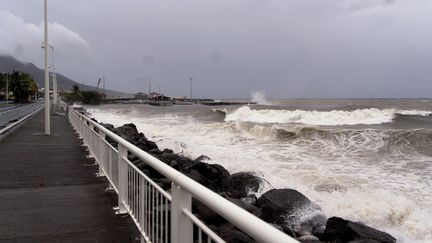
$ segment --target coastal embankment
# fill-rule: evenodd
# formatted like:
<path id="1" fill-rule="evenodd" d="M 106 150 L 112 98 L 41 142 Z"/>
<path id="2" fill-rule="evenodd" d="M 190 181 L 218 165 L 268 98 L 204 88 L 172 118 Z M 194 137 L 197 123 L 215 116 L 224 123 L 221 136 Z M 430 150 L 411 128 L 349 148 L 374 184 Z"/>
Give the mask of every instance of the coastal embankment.
<path id="1" fill-rule="evenodd" d="M 300 192 L 291 188 L 274 188 L 264 179 L 249 171 L 243 171 L 230 174 L 226 168 L 219 164 L 211 163 L 211 158 L 205 155 L 201 155 L 196 158 L 190 158 L 180 153 L 174 153 L 170 148 L 160 149 L 156 143 L 150 140 L 142 133 L 138 131 L 135 124 L 130 123 L 117 127 L 107 123 L 100 123 L 106 128 L 122 137 L 131 143 L 198 182 L 277 228 L 302 242 L 397 242 L 392 235 L 358 222 L 349 221 L 337 216 L 328 217 L 318 204 L 314 202 Z M 197 215 L 224 239 L 228 242 L 254 242 L 253 240 L 215 213 L 197 201 L 193 201 L 193 213 Z M 165 190 L 170 190 L 171 182 L 143 161 L 133 155 L 129 155 L 128 159 Z M 264 188 L 271 188 L 263 193 L 259 193 Z M 109 141 L 115 148 L 117 144 L 113 141 Z"/>

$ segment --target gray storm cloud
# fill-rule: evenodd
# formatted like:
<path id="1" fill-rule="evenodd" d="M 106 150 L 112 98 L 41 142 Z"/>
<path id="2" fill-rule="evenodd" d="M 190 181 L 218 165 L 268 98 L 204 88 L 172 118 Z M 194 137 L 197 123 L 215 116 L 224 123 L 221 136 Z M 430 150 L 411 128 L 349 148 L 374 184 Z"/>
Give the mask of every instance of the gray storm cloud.
<path id="1" fill-rule="evenodd" d="M 99 77 L 105 76 L 108 88 L 130 92 L 147 91 L 149 82 L 154 87 L 161 86 L 162 92 L 173 95 L 187 95 L 189 91 L 189 77 L 193 77 L 195 96 L 220 98 L 227 97 L 248 97 L 253 90 L 264 90 L 268 98 L 275 97 L 429 97 L 432 92 L 432 27 L 432 1 L 426 0 L 241 0 L 234 1 L 226 0 L 143 1 L 139 0 L 120 1 L 110 0 L 77 1 L 57 0 L 50 2 L 50 22 L 62 24 L 51 24 L 53 41 L 58 43 L 59 56 L 56 60 L 59 71 L 80 82 L 95 85 Z M 7 28 L 1 20 L 0 28 L 2 39 L 0 49 L 41 65 L 40 41 L 42 32 L 41 26 L 42 10 L 41 2 L 29 1 L 0 0 L 3 11 L 0 18 L 14 19 L 15 28 Z M 56 40 L 54 32 L 59 32 Z"/>
<path id="2" fill-rule="evenodd" d="M 43 24 L 41 23 L 38 25 L 31 23 L 27 23 L 21 18 L 8 11 L 0 10 L 0 33 L 1 37 L 0 48 L 0 54 L 11 55 L 22 60 L 40 63 L 41 50 L 41 46 L 43 38 Z M 56 22 L 49 23 L 49 30 L 50 44 L 56 47 L 60 53 L 64 56 L 78 53 L 83 54 L 90 52 L 90 44 L 80 35 L 61 24 Z"/>

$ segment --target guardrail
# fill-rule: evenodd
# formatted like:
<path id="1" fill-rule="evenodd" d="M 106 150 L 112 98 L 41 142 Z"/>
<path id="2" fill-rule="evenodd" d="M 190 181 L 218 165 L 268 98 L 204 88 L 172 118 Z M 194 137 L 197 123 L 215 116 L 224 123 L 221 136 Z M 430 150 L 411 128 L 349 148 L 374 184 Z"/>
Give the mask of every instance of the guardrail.
<path id="1" fill-rule="evenodd" d="M 83 140 L 99 165 L 99 174 L 106 177 L 118 195 L 118 204 L 117 213 L 122 214 L 128 213 L 135 223 L 141 234 L 141 242 L 170 242 L 174 243 L 211 242 L 221 243 L 225 241 L 221 238 L 196 216 L 191 212 L 192 198 L 196 199 L 221 216 L 258 242 L 273 243 L 298 243 L 294 239 L 200 184 L 120 137 L 72 108 L 68 112 L 69 120 Z M 171 191 L 165 191 L 132 163 L 128 159 L 128 153 L 135 155 L 172 182 Z M 105 138 L 109 138 L 118 143 L 118 148 L 113 147 Z"/>
<path id="2" fill-rule="evenodd" d="M 4 113 L 6 113 L 9 115 L 6 117 L 11 117 L 17 120 L 3 128 L 0 128 L 0 141 L 9 133 L 19 126 L 30 117 L 37 113 L 38 112 L 42 109 L 43 109 L 43 106 L 40 107 L 35 109 L 34 108 L 35 107 L 30 107 L 33 108 L 25 112 L 29 112 L 29 114 L 25 113 L 24 114 L 23 116 L 16 116 L 18 115 L 7 113 L 11 111 L 8 111 L 10 110 L 0 113 L 0 115 L 4 115 Z"/>

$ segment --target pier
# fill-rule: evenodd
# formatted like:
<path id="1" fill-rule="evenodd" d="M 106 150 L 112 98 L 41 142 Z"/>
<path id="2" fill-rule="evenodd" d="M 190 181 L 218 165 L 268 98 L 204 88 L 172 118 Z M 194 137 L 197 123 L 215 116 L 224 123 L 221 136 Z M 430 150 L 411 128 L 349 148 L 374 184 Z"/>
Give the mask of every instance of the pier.
<path id="1" fill-rule="evenodd" d="M 0 142 L 0 242 L 134 242 L 135 238 L 139 235 L 129 217 L 114 215 L 113 207 L 117 205 L 117 197 L 115 193 L 105 193 L 106 182 L 103 177 L 95 177 L 98 167 L 94 165 L 94 159 L 87 158 L 85 150 L 78 137 L 65 116 L 51 116 L 52 128 L 52 136 L 44 136 L 44 113 L 40 111 Z"/>

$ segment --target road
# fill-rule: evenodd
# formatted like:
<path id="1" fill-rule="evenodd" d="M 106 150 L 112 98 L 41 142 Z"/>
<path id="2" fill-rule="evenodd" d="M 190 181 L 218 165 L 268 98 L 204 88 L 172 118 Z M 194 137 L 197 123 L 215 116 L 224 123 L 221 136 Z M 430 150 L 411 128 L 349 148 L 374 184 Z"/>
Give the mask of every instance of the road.
<path id="1" fill-rule="evenodd" d="M 0 107 L 0 129 L 5 127 L 10 123 L 12 123 L 29 114 L 43 106 L 43 100 L 39 100 L 34 103 L 23 105 L 10 105 L 2 107 Z"/>

